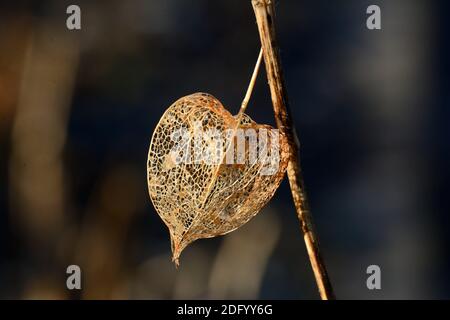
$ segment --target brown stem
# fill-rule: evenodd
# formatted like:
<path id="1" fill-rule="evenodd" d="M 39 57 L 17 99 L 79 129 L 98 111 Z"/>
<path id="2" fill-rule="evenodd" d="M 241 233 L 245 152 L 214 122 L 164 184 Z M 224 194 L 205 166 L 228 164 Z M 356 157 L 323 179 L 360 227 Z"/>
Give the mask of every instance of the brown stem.
<path id="1" fill-rule="evenodd" d="M 334 299 L 334 293 L 324 264 L 320 254 L 317 237 L 313 228 L 312 218 L 309 209 L 308 203 L 305 192 L 299 157 L 299 143 L 295 129 L 290 114 L 290 110 L 288 104 L 287 93 L 282 72 L 275 31 L 273 0 L 251 0 L 255 14 L 261 40 L 269 86 L 271 93 L 271 97 L 277 125 L 280 130 L 286 135 L 291 149 L 290 151 L 291 155 L 287 171 L 293 198 L 307 250 L 314 274 L 320 295 L 323 300 Z"/>

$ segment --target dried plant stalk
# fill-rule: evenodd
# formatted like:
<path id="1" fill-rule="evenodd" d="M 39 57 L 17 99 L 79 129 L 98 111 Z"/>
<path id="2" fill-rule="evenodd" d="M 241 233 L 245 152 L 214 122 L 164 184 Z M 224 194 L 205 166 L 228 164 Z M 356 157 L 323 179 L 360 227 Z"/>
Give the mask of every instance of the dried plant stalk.
<path id="1" fill-rule="evenodd" d="M 288 104 L 287 93 L 284 82 L 275 31 L 275 20 L 273 2 L 272 0 L 251 0 L 255 15 L 260 36 L 264 57 L 266 69 L 277 126 L 284 133 L 287 138 L 291 153 L 287 171 L 293 198 L 310 260 L 320 295 L 322 299 L 334 299 L 334 293 L 324 264 L 320 254 L 317 237 L 313 228 L 312 218 L 310 212 L 305 192 L 299 157 L 299 144 L 295 129 L 291 120 L 290 111 Z"/>

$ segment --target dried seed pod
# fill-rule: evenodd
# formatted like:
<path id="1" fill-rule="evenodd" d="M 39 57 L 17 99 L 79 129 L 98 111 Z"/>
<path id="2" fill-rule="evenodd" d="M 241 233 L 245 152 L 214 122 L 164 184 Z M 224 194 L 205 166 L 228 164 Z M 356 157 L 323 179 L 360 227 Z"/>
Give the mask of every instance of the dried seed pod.
<path id="1" fill-rule="evenodd" d="M 271 198 L 284 177 L 289 157 L 289 148 L 285 137 L 270 126 L 257 124 L 246 115 L 232 116 L 215 97 L 204 93 L 197 93 L 182 98 L 171 105 L 161 118 L 153 134 L 148 155 L 148 184 L 150 197 L 156 210 L 169 229 L 172 247 L 173 259 L 177 263 L 182 250 L 189 244 L 197 239 L 213 237 L 231 232 L 244 224 L 255 215 Z M 257 133 L 255 142 L 255 136 L 247 132 Z M 218 132 L 222 139 L 217 139 Z"/>

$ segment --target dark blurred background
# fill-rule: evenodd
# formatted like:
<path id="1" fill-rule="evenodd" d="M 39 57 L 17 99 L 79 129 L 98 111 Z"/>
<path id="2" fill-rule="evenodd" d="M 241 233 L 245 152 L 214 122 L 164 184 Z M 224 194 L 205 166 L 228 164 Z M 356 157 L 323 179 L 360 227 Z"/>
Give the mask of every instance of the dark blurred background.
<path id="1" fill-rule="evenodd" d="M 0 298 L 78 298 L 89 299 L 218 298 L 317 299 L 317 292 L 286 179 L 268 206 L 242 228 L 224 237 L 197 241 L 184 251 L 178 271 L 171 262 L 168 232 L 151 205 L 146 183 L 146 158 L 152 132 L 165 109 L 179 97 L 200 91 L 213 94 L 235 114 L 243 97 L 259 50 L 259 38 L 250 0 L 174 0 L 48 1 L 2 1 L 0 5 Z M 402 0 L 347 1 L 276 0 L 278 36 L 291 107 L 300 138 L 305 182 L 325 261 L 339 299 L 375 299 L 450 298 L 450 223 L 449 214 L 450 144 L 449 53 L 448 1 Z M 248 112 L 257 122 L 275 124 L 265 72 L 261 72 Z M 77 263 L 82 269 L 83 289 L 74 293 L 66 289 L 66 266 Z M 371 31 L 366 28 L 366 8 L 373 3 L 382 7 L 382 31 Z M 382 289 L 369 291 L 366 286 L 366 268 L 373 263 L 382 267 Z M 80 5 L 82 30 L 73 32 L 66 29 L 67 5 Z"/>

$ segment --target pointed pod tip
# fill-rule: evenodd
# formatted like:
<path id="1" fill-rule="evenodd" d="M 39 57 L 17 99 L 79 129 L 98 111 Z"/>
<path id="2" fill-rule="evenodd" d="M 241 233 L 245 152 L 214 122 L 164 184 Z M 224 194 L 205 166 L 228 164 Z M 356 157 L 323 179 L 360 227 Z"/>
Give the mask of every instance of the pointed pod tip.
<path id="1" fill-rule="evenodd" d="M 181 250 L 179 242 L 172 238 L 172 260 L 175 264 L 175 265 L 178 270 L 179 264 L 179 258 L 182 250 Z"/>
<path id="2" fill-rule="evenodd" d="M 177 258 L 173 258 L 172 260 L 175 264 L 176 269 L 180 268 L 179 267 L 179 259 Z"/>
<path id="3" fill-rule="evenodd" d="M 177 250 L 174 250 L 173 253 L 172 258 L 172 262 L 176 263 L 175 264 L 176 269 L 180 268 L 179 267 L 179 260 L 180 254 L 181 252 Z"/>

